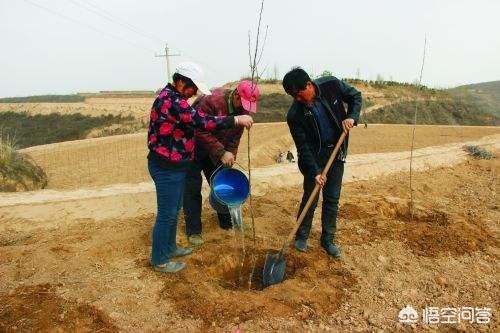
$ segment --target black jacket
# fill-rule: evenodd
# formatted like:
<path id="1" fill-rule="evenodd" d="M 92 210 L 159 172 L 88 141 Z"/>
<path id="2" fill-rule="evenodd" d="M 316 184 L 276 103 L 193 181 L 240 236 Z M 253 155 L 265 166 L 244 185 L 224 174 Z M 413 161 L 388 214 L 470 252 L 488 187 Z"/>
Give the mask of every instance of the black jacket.
<path id="1" fill-rule="evenodd" d="M 287 123 L 297 149 L 298 155 L 298 163 L 299 169 L 304 176 L 313 177 L 321 173 L 325 158 L 326 147 L 322 147 L 319 127 L 313 114 L 304 104 L 294 101 L 291 106 L 287 114 Z M 316 91 L 316 98 L 320 100 L 335 128 L 338 135 L 335 142 L 343 131 L 341 123 L 345 118 L 353 118 L 356 125 L 359 118 L 362 102 L 361 93 L 357 90 L 346 83 L 334 77 L 331 76 L 327 77 L 323 77 L 313 81 Z M 344 160 L 347 154 L 347 139 L 342 146 L 339 153 L 342 160 Z M 345 110 L 344 103 L 349 107 Z"/>

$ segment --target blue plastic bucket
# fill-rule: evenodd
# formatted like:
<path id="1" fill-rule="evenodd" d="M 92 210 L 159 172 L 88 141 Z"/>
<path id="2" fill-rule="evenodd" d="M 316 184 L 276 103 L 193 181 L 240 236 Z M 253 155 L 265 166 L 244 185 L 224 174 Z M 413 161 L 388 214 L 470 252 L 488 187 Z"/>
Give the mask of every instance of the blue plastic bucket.
<path id="1" fill-rule="evenodd" d="M 245 202 L 249 195 L 250 187 L 248 178 L 242 171 L 231 168 L 218 168 L 213 174 L 211 178 L 211 191 L 209 197 L 209 202 L 214 209 L 221 213 L 229 214 L 228 206 L 240 206 Z"/>

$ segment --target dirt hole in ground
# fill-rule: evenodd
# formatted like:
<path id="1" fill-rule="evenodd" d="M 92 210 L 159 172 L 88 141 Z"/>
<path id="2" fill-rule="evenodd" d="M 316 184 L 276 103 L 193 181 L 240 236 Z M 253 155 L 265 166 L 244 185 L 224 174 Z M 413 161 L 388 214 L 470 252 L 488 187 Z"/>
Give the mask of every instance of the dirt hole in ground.
<path id="1" fill-rule="evenodd" d="M 286 274 L 284 282 L 262 289 L 262 269 L 268 248 L 264 249 L 264 244 L 259 242 L 255 253 L 256 258 L 255 271 L 250 290 L 248 288 L 248 280 L 253 264 L 251 253 L 247 253 L 247 257 L 242 267 L 239 260 L 240 252 L 235 248 L 220 243 L 214 244 L 205 243 L 202 250 L 198 251 L 189 259 L 188 268 L 180 274 L 165 276 L 164 287 L 158 297 L 172 301 L 180 316 L 200 321 L 203 330 L 208 330 L 212 327 L 241 324 L 250 320 L 257 320 L 271 318 L 288 318 L 292 316 L 298 316 L 303 319 L 316 319 L 332 314 L 346 300 L 348 291 L 356 282 L 355 277 L 338 262 L 329 258 L 319 249 L 312 249 L 306 253 L 288 252 L 286 256 Z"/>
<path id="2" fill-rule="evenodd" d="M 18 287 L 18 288 L 7 293 L 0 294 L 0 331 L 57 331 L 67 331 L 118 332 L 119 330 L 112 322 L 111 318 L 102 311 L 91 305 L 85 303 L 80 304 L 75 301 L 65 299 L 56 294 L 56 286 L 48 284 L 41 284 L 39 285 Z"/>
<path id="3" fill-rule="evenodd" d="M 232 290 L 251 290 L 260 291 L 264 289 L 263 282 L 263 271 L 267 255 L 276 253 L 279 251 L 273 250 L 264 251 L 258 250 L 255 256 L 247 255 L 244 260 L 234 260 L 239 258 L 233 258 L 227 261 L 227 265 L 223 269 L 221 283 L 222 287 Z M 286 266 L 284 280 L 294 278 L 297 271 L 306 266 L 304 262 L 294 257 L 284 255 Z"/>
<path id="4" fill-rule="evenodd" d="M 227 257 L 223 260 L 224 264 L 220 266 L 221 270 L 221 276 L 220 285 L 225 288 L 231 290 L 254 290 L 262 290 L 262 272 L 264 261 L 261 253 L 254 255 L 246 255 L 244 259 L 235 257 L 236 256 Z"/>

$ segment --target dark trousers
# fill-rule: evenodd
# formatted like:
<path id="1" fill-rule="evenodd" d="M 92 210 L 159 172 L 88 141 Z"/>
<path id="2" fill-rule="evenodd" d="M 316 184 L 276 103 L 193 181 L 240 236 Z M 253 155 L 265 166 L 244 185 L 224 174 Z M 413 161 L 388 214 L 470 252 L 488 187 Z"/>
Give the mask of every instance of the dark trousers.
<path id="1" fill-rule="evenodd" d="M 218 166 L 213 164 L 209 157 L 208 157 L 191 164 L 187 172 L 186 179 L 186 184 L 184 194 L 183 204 L 186 226 L 186 234 L 189 236 L 195 234 L 201 234 L 202 232 L 201 212 L 202 208 L 202 194 L 201 196 L 202 181 L 201 170 L 204 174 L 206 179 L 209 184 L 211 176 Z M 229 214 L 224 214 L 217 212 L 219 225 L 222 229 L 230 229 L 232 226 L 231 218 Z"/>
<path id="2" fill-rule="evenodd" d="M 327 175 L 327 181 L 322 189 L 323 199 L 322 212 L 321 217 L 322 225 L 321 244 L 324 248 L 328 244 L 334 241 L 336 232 L 338 205 L 341 191 L 342 180 L 344 168 L 344 162 L 336 160 L 330 169 Z M 309 236 L 313 218 L 314 212 L 317 206 L 319 194 L 313 202 L 298 230 L 294 239 L 299 239 L 306 240 Z M 299 216 L 314 189 L 315 183 L 315 178 L 305 177 L 303 184 L 304 191 L 299 211 Z"/>

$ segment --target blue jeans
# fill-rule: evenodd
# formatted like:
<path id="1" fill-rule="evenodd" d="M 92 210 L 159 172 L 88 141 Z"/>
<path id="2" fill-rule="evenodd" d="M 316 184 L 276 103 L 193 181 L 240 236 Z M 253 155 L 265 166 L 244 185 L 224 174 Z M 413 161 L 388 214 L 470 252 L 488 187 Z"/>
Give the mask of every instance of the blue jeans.
<path id="1" fill-rule="evenodd" d="M 330 243 L 334 241 L 336 231 L 338 206 L 341 190 L 342 180 L 344 168 L 344 162 L 336 160 L 330 169 L 327 175 L 327 181 L 325 185 L 322 189 L 323 197 L 321 220 L 322 224 L 321 244 L 324 248 Z M 306 240 L 309 236 L 313 218 L 314 212 L 316 208 L 319 196 L 319 194 L 313 202 L 298 230 L 295 236 L 295 240 Z M 298 214 L 300 215 L 307 201 L 315 186 L 315 179 L 305 176 L 303 186 L 304 191 Z"/>
<path id="2" fill-rule="evenodd" d="M 185 184 L 186 170 L 166 169 L 161 168 L 155 160 L 149 159 L 148 164 L 149 172 L 155 184 L 157 201 L 157 214 L 152 233 L 152 248 L 151 261 L 153 265 L 163 264 L 169 261 L 170 257 L 177 248 L 176 243 L 177 219 L 178 213 L 182 206 L 182 200 Z"/>

